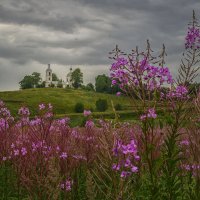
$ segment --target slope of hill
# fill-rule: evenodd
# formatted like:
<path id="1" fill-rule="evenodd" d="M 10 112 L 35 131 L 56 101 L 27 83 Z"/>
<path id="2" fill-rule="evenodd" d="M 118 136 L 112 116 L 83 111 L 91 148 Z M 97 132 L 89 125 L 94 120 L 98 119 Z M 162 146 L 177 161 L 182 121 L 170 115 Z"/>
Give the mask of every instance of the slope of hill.
<path id="1" fill-rule="evenodd" d="M 74 112 L 74 105 L 78 102 L 82 102 L 86 109 L 91 109 L 95 110 L 95 104 L 96 100 L 100 98 L 107 99 L 109 106 L 108 112 L 112 110 L 111 103 L 113 99 L 114 105 L 118 103 L 121 104 L 123 109 L 125 109 L 130 106 L 128 98 L 122 97 L 118 97 L 114 95 L 92 92 L 81 90 L 66 89 L 56 88 L 41 88 L 39 89 L 31 89 L 16 91 L 0 92 L 0 99 L 4 101 L 9 109 L 10 109 L 13 115 L 17 115 L 16 114 L 19 108 L 23 105 L 28 106 L 33 115 L 35 114 L 39 103 L 51 103 L 54 107 L 54 112 L 57 114 L 65 114 Z"/>

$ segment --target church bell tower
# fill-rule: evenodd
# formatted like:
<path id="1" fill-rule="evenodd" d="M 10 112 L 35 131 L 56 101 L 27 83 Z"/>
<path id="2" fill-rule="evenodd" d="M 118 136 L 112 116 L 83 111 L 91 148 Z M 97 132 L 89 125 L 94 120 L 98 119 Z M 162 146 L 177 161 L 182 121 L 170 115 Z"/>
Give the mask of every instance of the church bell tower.
<path id="1" fill-rule="evenodd" d="M 51 84 L 52 80 L 52 71 L 50 67 L 50 64 L 48 64 L 48 67 L 46 71 L 46 82 L 50 82 Z"/>

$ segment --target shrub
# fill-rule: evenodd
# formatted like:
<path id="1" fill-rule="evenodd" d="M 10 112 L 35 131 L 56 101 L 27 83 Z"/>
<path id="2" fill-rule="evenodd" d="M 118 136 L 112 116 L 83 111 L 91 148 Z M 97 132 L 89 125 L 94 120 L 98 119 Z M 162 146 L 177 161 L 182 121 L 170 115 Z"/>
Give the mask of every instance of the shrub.
<path id="1" fill-rule="evenodd" d="M 108 104 L 106 99 L 98 99 L 96 102 L 96 109 L 99 111 L 103 112 L 108 109 Z"/>
<path id="2" fill-rule="evenodd" d="M 74 109 L 76 113 L 83 113 L 84 109 L 84 104 L 79 102 L 78 104 L 77 102 Z"/>
<path id="3" fill-rule="evenodd" d="M 121 104 L 116 104 L 114 107 L 116 111 L 122 110 L 122 108 Z"/>
<path id="4" fill-rule="evenodd" d="M 54 88 L 55 86 L 55 84 L 51 83 L 49 86 L 49 87 Z"/>
<path id="5" fill-rule="evenodd" d="M 63 85 L 61 80 L 60 80 L 57 85 L 57 88 L 63 88 Z"/>

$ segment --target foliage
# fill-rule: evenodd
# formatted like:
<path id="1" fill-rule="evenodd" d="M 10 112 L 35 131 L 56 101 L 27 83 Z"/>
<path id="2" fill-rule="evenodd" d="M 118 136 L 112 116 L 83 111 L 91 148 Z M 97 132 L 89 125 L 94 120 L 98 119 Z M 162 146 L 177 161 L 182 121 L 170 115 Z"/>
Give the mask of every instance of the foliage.
<path id="1" fill-rule="evenodd" d="M 96 109 L 99 111 L 103 112 L 107 110 L 108 108 L 108 104 L 106 99 L 98 99 L 96 102 Z"/>
<path id="2" fill-rule="evenodd" d="M 62 80 L 59 80 L 57 86 L 59 88 L 63 88 L 63 85 Z"/>
<path id="3" fill-rule="evenodd" d="M 59 79 L 55 73 L 52 73 L 52 81 L 59 81 Z"/>
<path id="4" fill-rule="evenodd" d="M 55 86 L 55 84 L 51 82 L 49 86 L 49 87 L 54 88 Z"/>
<path id="5" fill-rule="evenodd" d="M 19 82 L 21 90 L 22 89 L 26 89 L 30 88 L 39 87 L 42 85 L 40 85 L 41 79 L 40 73 L 34 72 L 33 71 L 32 75 L 27 75 Z"/>
<path id="6" fill-rule="evenodd" d="M 78 88 L 82 85 L 83 81 L 83 74 L 80 69 L 81 68 L 76 68 L 78 69 L 75 69 L 72 73 L 71 77 L 72 85 L 76 90 Z"/>
<path id="7" fill-rule="evenodd" d="M 86 90 L 91 91 L 95 91 L 94 86 L 92 83 L 88 83 L 85 88 Z"/>
<path id="8" fill-rule="evenodd" d="M 4 100 L 11 111 L 15 116 L 21 106 L 21 105 L 25 105 L 29 106 L 33 117 L 37 114 L 36 106 L 41 102 L 47 103 L 50 102 L 55 106 L 54 112 L 58 115 L 65 114 L 73 114 L 74 110 L 74 105 L 78 102 L 82 102 L 87 109 L 95 108 L 95 102 L 100 98 L 108 100 L 108 104 L 112 100 L 115 104 L 119 103 L 123 105 L 124 110 L 130 110 L 130 105 L 129 101 L 127 97 L 117 97 L 114 95 L 99 93 L 83 90 L 79 90 L 59 88 L 33 88 L 35 89 L 30 89 L 19 91 L 0 92 L 0 99 Z M 108 111 L 109 112 L 113 109 L 109 106 Z"/>
<path id="9" fill-rule="evenodd" d="M 79 113 L 83 113 L 84 109 L 84 104 L 79 102 L 80 103 L 76 103 L 74 108 L 75 112 Z"/>
<path id="10" fill-rule="evenodd" d="M 116 111 L 122 110 L 122 105 L 118 103 L 118 105 L 117 103 L 114 107 Z"/>
<path id="11" fill-rule="evenodd" d="M 37 88 L 45 88 L 45 81 L 42 82 L 42 83 L 37 86 Z"/>
<path id="12" fill-rule="evenodd" d="M 95 79 L 95 84 L 96 92 L 102 92 L 109 93 L 111 89 L 111 79 L 107 76 L 104 74 L 102 75 L 98 75 Z"/>
<path id="13" fill-rule="evenodd" d="M 27 75 L 18 83 L 20 84 L 20 88 L 23 89 L 33 88 L 34 87 L 33 80 L 32 76 L 31 75 Z"/>

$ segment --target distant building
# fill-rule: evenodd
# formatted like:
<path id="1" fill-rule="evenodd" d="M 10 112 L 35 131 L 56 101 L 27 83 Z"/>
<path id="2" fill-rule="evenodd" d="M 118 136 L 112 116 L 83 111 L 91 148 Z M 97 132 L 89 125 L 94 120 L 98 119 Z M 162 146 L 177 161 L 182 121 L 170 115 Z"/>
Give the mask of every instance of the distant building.
<path id="1" fill-rule="evenodd" d="M 65 80 L 57 81 L 53 81 L 52 79 L 52 75 L 53 73 L 51 67 L 50 69 L 50 64 L 48 64 L 48 68 L 46 70 L 45 86 L 46 87 L 51 87 L 53 84 L 56 88 L 58 85 L 58 84 L 62 84 L 64 88 L 65 87 L 72 87 L 72 81 L 71 77 L 72 73 L 72 68 L 70 68 L 70 72 L 66 75 L 66 80 L 64 81 Z"/>

